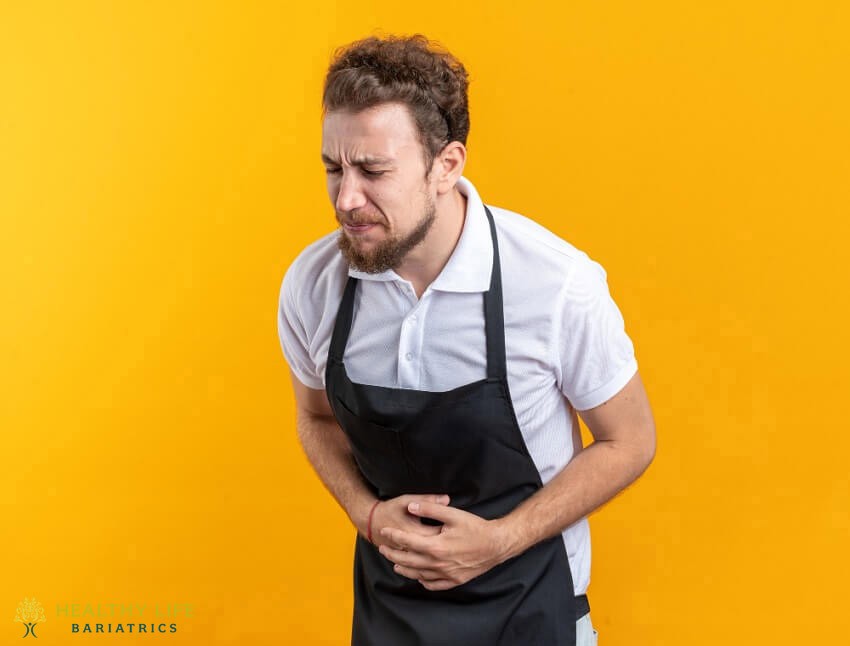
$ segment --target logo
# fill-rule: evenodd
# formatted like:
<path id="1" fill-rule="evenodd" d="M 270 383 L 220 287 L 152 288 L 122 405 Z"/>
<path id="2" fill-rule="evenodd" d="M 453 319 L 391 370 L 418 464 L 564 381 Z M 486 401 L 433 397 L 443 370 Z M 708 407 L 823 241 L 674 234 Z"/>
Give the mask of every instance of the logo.
<path id="1" fill-rule="evenodd" d="M 26 627 L 26 631 L 23 637 L 31 635 L 37 638 L 35 631 L 35 626 L 39 623 L 44 623 L 46 619 L 43 607 L 36 599 L 25 599 L 18 605 L 15 620 L 13 621 L 23 623 Z"/>
<path id="2" fill-rule="evenodd" d="M 61 602 L 55 603 L 56 618 L 60 623 L 51 629 L 48 633 L 68 631 L 72 634 L 82 634 L 86 633 L 108 635 L 143 633 L 152 634 L 172 634 L 178 631 L 178 620 L 182 618 L 187 619 L 193 617 L 194 605 L 187 603 L 101 603 Z M 24 638 L 31 636 L 37 639 L 36 626 L 47 621 L 43 605 L 33 597 L 25 599 L 19 603 L 14 621 L 23 624 L 25 628 Z"/>

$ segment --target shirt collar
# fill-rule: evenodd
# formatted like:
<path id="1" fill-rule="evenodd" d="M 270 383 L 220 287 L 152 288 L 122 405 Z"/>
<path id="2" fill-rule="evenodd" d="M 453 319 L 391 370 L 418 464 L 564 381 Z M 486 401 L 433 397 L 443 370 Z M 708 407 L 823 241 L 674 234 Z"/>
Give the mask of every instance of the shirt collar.
<path id="1" fill-rule="evenodd" d="M 489 226 L 484 206 L 473 184 L 464 177 L 459 177 L 456 187 L 467 199 L 463 229 L 453 252 L 444 268 L 431 285 L 432 290 L 452 292 L 484 292 L 489 288 L 493 259 L 493 250 Z M 349 267 L 348 275 L 359 279 L 383 282 L 404 280 L 391 269 L 377 274 L 371 274 Z"/>

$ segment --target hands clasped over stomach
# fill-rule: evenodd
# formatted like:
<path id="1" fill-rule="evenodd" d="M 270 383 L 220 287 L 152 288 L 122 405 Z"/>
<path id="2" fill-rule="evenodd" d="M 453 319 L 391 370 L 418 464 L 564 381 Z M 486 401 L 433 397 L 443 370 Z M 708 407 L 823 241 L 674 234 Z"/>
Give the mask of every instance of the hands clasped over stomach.
<path id="1" fill-rule="evenodd" d="M 394 571 L 398 574 L 418 581 L 428 590 L 446 590 L 462 584 L 498 565 L 507 557 L 507 535 L 503 525 L 498 519 L 490 521 L 468 512 L 448 506 L 449 497 L 445 495 L 404 495 L 378 503 L 373 517 L 374 537 L 381 554 L 395 564 Z M 442 526 L 424 525 L 419 518 L 429 518 L 442 522 Z"/>

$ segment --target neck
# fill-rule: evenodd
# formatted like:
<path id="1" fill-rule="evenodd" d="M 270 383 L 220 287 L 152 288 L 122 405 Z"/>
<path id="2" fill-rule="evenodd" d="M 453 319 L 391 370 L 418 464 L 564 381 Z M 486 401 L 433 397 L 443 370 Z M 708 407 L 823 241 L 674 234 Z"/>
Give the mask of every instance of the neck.
<path id="1" fill-rule="evenodd" d="M 468 199 L 457 188 L 453 188 L 447 195 L 437 197 L 435 220 L 424 241 L 410 252 L 399 267 L 394 270 L 401 277 L 411 282 L 419 299 L 429 285 L 436 279 L 448 261 L 460 237 L 464 224 Z"/>

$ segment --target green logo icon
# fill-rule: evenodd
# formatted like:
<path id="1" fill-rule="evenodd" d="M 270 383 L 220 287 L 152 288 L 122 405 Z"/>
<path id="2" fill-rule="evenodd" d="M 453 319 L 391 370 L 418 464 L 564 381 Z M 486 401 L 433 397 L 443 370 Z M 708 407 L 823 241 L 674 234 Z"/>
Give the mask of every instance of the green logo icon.
<path id="1" fill-rule="evenodd" d="M 43 607 L 36 599 L 25 599 L 18 605 L 15 619 L 14 621 L 22 623 L 26 626 L 26 631 L 23 637 L 31 635 L 36 638 L 35 627 L 38 623 L 44 623 L 46 619 Z"/>

